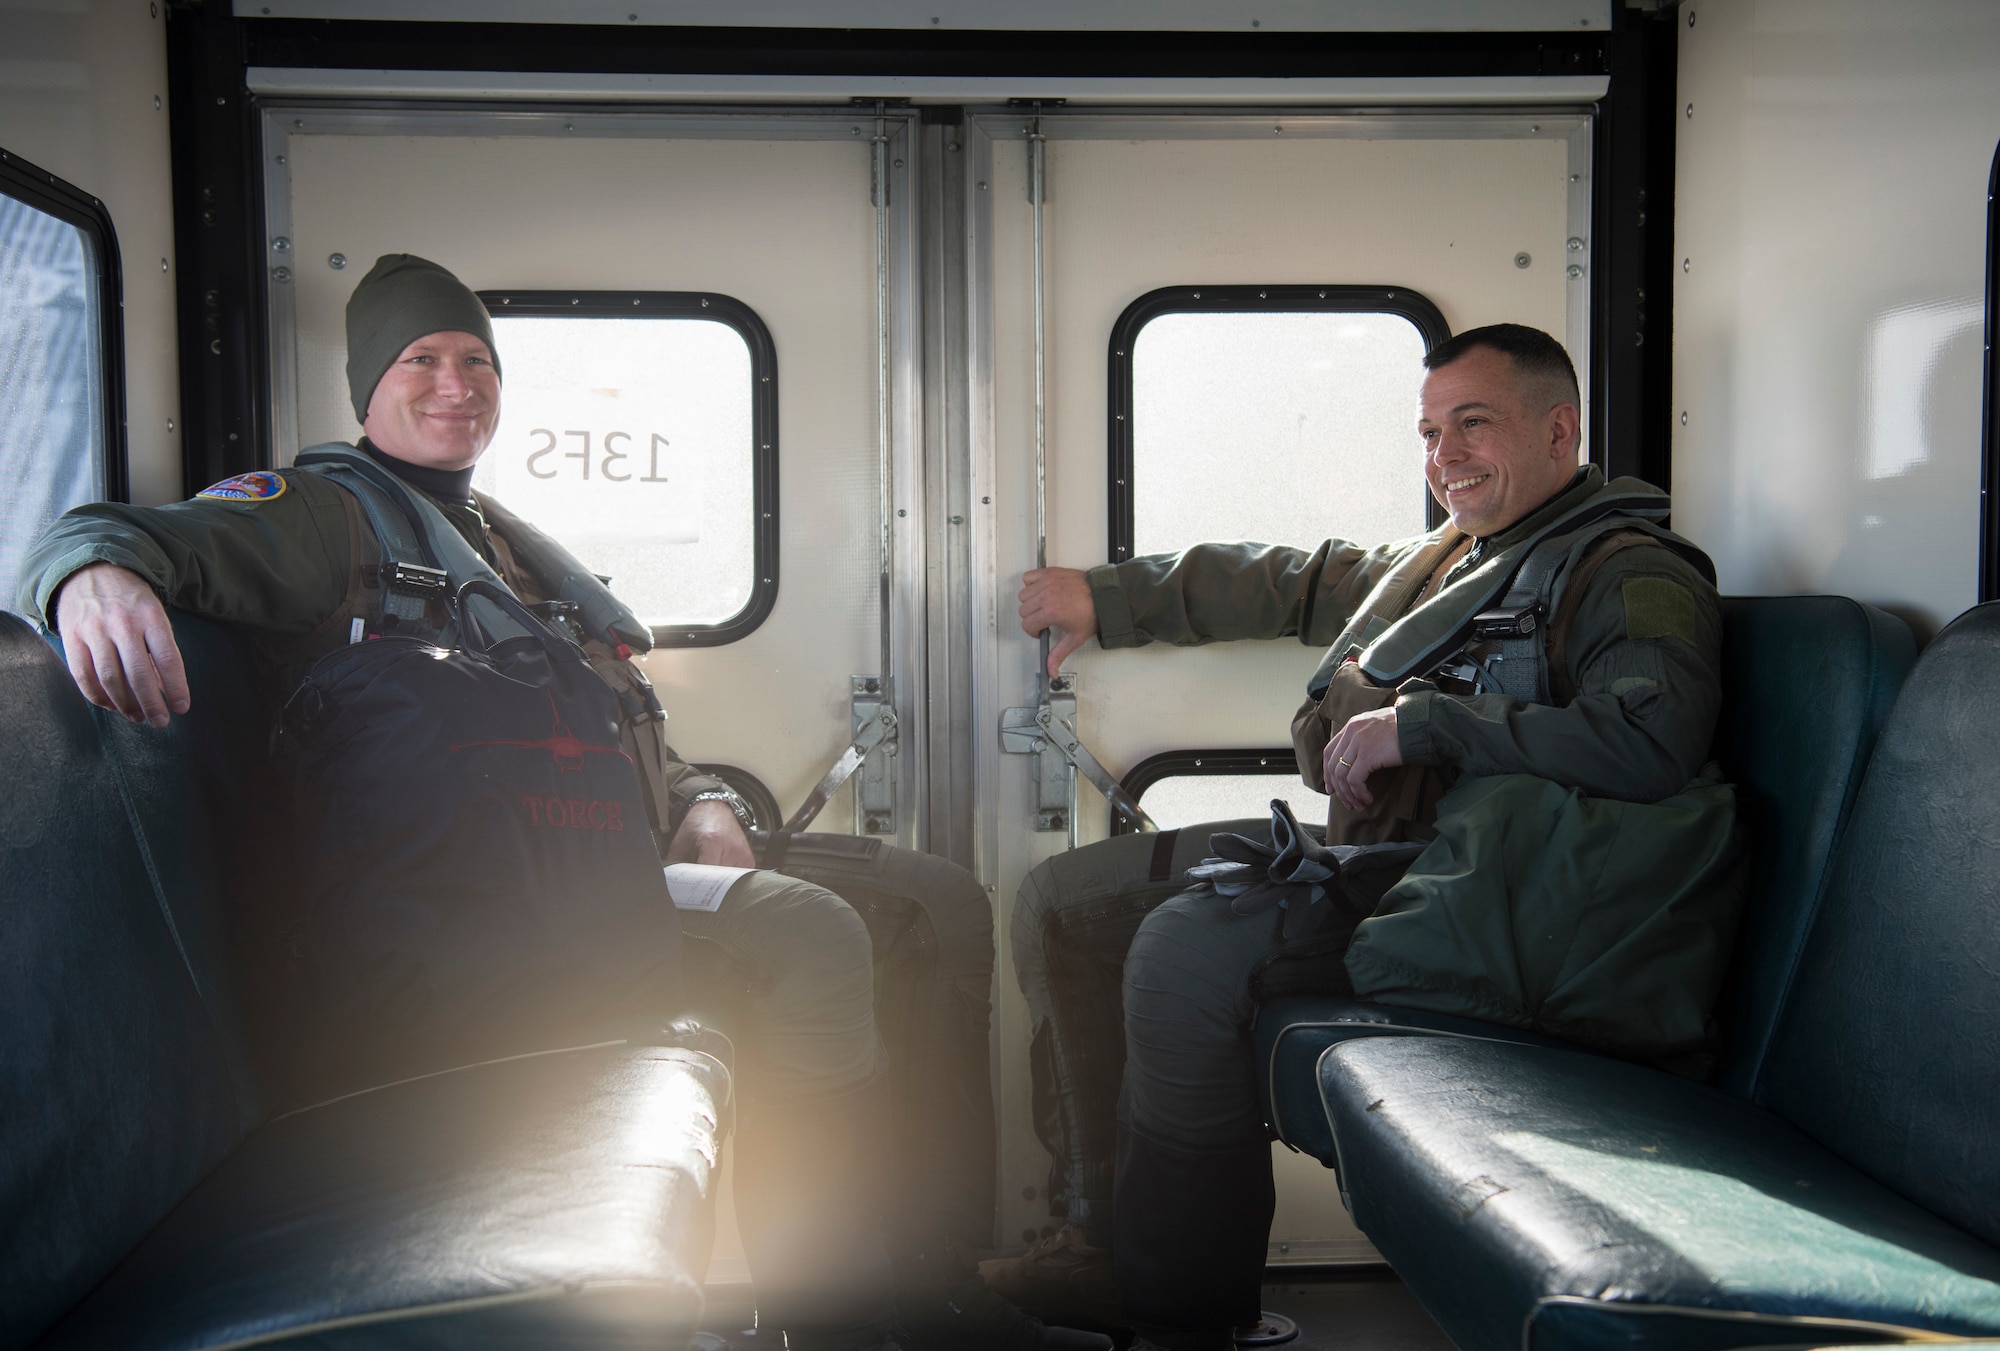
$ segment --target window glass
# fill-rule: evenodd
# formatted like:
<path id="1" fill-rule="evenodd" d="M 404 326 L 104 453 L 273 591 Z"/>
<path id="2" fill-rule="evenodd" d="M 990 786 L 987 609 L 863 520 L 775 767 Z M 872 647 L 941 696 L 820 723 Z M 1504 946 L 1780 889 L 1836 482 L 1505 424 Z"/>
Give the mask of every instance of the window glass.
<path id="1" fill-rule="evenodd" d="M 1134 554 L 1173 552 L 1203 541 L 1246 540 L 1309 547 L 1330 536 L 1369 546 L 1424 532 L 1427 526 L 1421 447 L 1414 430 L 1425 340 L 1408 317 L 1380 312 L 1169 312 L 1147 322 L 1134 340 L 1132 361 Z"/>
<path id="2" fill-rule="evenodd" d="M 715 625 L 747 609 L 755 588 L 751 353 L 741 333 L 726 323 L 696 318 L 498 317 L 493 321 L 503 378 L 502 416 L 493 442 L 476 471 L 474 484 L 553 535 L 594 572 L 611 576 L 614 592 L 645 622 L 654 626 Z"/>
<path id="3" fill-rule="evenodd" d="M 69 508 L 104 497 L 104 400 L 99 306 L 89 238 L 82 229 L 0 193 L 0 607 L 14 609 L 22 559 L 49 522 Z"/>
<path id="4" fill-rule="evenodd" d="M 1301 824 L 1324 824 L 1328 815 L 1328 797 L 1309 790 L 1296 772 L 1287 773 L 1215 774 L 1188 774 L 1165 777 L 1148 786 L 1140 796 L 1140 804 L 1162 830 L 1245 817 L 1268 819 L 1272 798 L 1287 800 Z"/>

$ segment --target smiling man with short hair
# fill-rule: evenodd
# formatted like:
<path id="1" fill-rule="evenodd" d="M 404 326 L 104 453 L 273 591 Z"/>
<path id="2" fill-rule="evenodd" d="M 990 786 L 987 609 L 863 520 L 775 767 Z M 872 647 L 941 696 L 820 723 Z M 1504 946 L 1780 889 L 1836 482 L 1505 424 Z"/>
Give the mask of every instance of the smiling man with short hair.
<path id="1" fill-rule="evenodd" d="M 1024 880 L 1011 931 L 1017 970 L 1032 1016 L 1034 1114 L 1053 1159 L 1049 1194 L 1063 1227 L 1020 1257 L 983 1264 L 990 1285 L 1033 1307 L 1118 1304 L 1143 1334 L 1136 1347 L 1224 1351 L 1233 1325 L 1254 1321 L 1273 1201 L 1268 1142 L 1249 1047 L 1257 1003 L 1285 968 L 1293 990 L 1373 994 L 1387 969 L 1420 988 L 1446 954 L 1433 933 L 1378 930 L 1365 964 L 1348 951 L 1349 935 L 1375 897 L 1435 864 L 1462 840 L 1491 841 L 1530 821 L 1523 800 L 1614 818 L 1621 804 L 1679 803 L 1703 777 L 1720 701 L 1720 614 L 1711 565 L 1696 547 L 1663 528 L 1668 499 L 1653 487 L 1579 465 L 1580 392 L 1563 347 L 1542 331 L 1505 324 L 1470 330 L 1429 351 L 1416 424 L 1429 489 L 1450 519 L 1432 533 L 1368 549 L 1334 539 L 1313 550 L 1219 543 L 1088 570 L 1045 568 L 1025 574 L 1020 617 L 1028 633 L 1057 630 L 1049 668 L 1094 635 L 1106 648 L 1291 637 L 1325 650 L 1291 730 L 1304 782 L 1331 795 L 1324 843 L 1374 851 L 1375 896 L 1341 905 L 1305 884 L 1223 895 L 1188 878 L 1217 829 L 1268 845 L 1275 828 L 1257 820 L 1119 837 L 1046 860 Z M 1697 886 L 1733 867 L 1733 801 L 1724 785 L 1675 819 L 1701 822 L 1706 834 L 1657 830 L 1663 876 L 1685 867 Z M 1699 1045 L 1720 959 L 1665 953 L 1662 969 L 1687 978 L 1676 1035 Z M 1505 911 L 1514 878 L 1467 866 L 1484 892 L 1466 900 Z M 1332 855 L 1297 859 L 1283 865 L 1324 882 Z M 1583 885 L 1561 898 L 1575 916 L 1602 900 Z M 1454 1009 L 1459 995 L 1441 971 L 1431 1008 Z M 1474 810 L 1455 788 L 1497 784 Z"/>

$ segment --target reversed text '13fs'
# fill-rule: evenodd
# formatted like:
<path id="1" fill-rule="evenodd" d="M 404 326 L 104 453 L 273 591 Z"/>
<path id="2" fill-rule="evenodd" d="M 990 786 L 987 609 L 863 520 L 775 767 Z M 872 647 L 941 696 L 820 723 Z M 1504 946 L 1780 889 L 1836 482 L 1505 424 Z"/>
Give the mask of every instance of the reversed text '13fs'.
<path id="1" fill-rule="evenodd" d="M 546 444 L 529 452 L 525 467 L 530 475 L 539 479 L 553 479 L 564 473 L 564 462 L 575 462 L 578 476 L 585 481 L 592 477 L 592 432 L 588 430 L 567 430 L 560 432 L 538 427 L 529 431 L 530 438 L 546 438 Z M 628 432 L 613 430 L 596 439 L 601 460 L 597 465 L 597 477 L 614 482 L 666 483 L 670 478 L 660 473 L 660 452 L 670 444 L 666 438 L 656 433 L 651 434 L 646 473 L 635 475 L 624 463 L 632 458 L 632 452 L 614 444 L 634 440 Z M 570 438 L 576 438 L 580 448 L 557 450 L 558 446 Z M 541 463 L 554 454 L 558 462 L 544 469 Z"/>

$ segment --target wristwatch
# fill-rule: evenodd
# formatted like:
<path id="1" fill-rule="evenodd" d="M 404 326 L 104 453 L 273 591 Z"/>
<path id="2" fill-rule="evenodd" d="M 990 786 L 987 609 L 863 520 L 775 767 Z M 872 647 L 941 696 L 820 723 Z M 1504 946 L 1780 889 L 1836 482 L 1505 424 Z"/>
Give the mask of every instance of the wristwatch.
<path id="1" fill-rule="evenodd" d="M 755 820 L 747 804 L 733 791 L 726 789 L 715 789 L 698 793 L 688 800 L 690 810 L 696 804 L 706 801 L 719 801 L 728 806 L 746 833 L 755 828 Z"/>

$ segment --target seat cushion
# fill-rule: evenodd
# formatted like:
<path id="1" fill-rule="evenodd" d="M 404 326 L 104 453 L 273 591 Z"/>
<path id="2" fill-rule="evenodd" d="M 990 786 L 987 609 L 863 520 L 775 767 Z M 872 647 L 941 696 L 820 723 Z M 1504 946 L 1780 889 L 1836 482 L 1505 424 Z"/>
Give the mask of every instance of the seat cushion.
<path id="1" fill-rule="evenodd" d="M 370 1090 L 278 1117 L 243 1141 L 39 1347 L 151 1349 L 293 1344 L 330 1348 L 658 1347 L 684 1344 L 698 1322 L 712 1230 L 713 1172 L 727 1075 L 716 1062 L 688 1050 L 613 1044 L 495 1061 Z"/>
<path id="2" fill-rule="evenodd" d="M 1258 1085 L 1265 1117 L 1280 1140 L 1334 1168 L 1337 1164 L 1332 1132 L 1321 1100 L 1317 1068 L 1320 1057 L 1330 1046 L 1357 1037 L 1388 1035 L 1437 1035 L 1501 1040 L 1563 1048 L 1567 1043 L 1530 1031 L 1447 1014 L 1399 1008 L 1336 996 L 1294 996 L 1272 1001 L 1259 1010 L 1254 1032 Z"/>
<path id="3" fill-rule="evenodd" d="M 1546 1348 L 1637 1344 L 1662 1347 L 1751 1346 L 1857 1338 L 1849 1331 L 1801 1337 L 1798 1320 L 1845 1320 L 1865 1333 L 1883 1325 L 1965 1335 L 2000 1334 L 2000 1252 L 1861 1174 L 1775 1114 L 1716 1089 L 1635 1065 L 1574 1052 L 1462 1037 L 1374 1037 L 1337 1044 L 1320 1061 L 1320 1080 L 1337 1145 L 1343 1190 L 1356 1221 L 1463 1351 L 1511 1351 L 1525 1345 Z"/>

